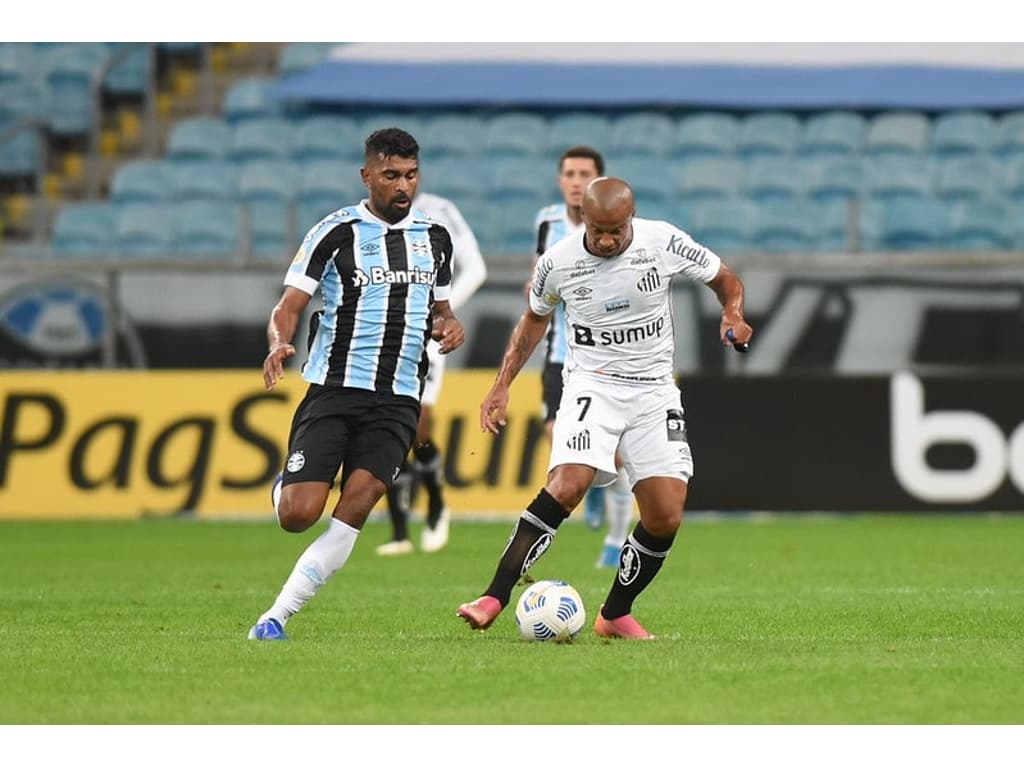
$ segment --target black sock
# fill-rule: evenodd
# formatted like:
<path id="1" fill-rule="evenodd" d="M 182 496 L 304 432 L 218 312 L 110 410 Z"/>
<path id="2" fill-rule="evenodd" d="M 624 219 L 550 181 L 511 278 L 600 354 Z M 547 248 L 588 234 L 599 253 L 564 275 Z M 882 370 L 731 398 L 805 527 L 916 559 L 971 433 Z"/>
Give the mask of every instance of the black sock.
<path id="1" fill-rule="evenodd" d="M 428 511 L 426 521 L 429 527 L 435 527 L 444 507 L 442 491 L 443 478 L 442 457 L 436 446 L 430 441 L 418 445 L 413 449 L 414 459 L 414 468 L 418 479 L 426 489 L 428 494 Z"/>
<path id="2" fill-rule="evenodd" d="M 643 528 L 642 523 L 638 522 L 620 552 L 619 567 L 615 580 L 606 599 L 601 614 L 607 619 L 615 619 L 630 613 L 635 599 L 650 583 L 660 569 L 674 541 L 674 536 L 665 538 L 652 535 Z"/>
<path id="3" fill-rule="evenodd" d="M 410 490 L 412 477 L 407 464 L 403 464 L 398 476 L 387 491 L 388 513 L 391 521 L 393 534 L 392 539 L 397 541 L 408 539 L 408 520 L 410 513 Z"/>
<path id="4" fill-rule="evenodd" d="M 512 589 L 515 584 L 549 547 L 559 526 L 570 514 L 543 488 L 518 520 L 499 562 L 494 578 L 484 594 L 497 598 L 503 606 L 509 603 Z"/>

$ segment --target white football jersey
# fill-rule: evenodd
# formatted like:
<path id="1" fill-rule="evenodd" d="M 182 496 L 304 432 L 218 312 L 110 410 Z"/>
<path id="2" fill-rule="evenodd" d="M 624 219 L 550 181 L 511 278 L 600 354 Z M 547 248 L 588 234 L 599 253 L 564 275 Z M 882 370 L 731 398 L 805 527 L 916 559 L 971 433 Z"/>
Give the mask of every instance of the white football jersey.
<path id="1" fill-rule="evenodd" d="M 672 382 L 674 342 L 669 290 L 672 276 L 682 275 L 695 282 L 709 282 L 717 275 L 721 262 L 717 254 L 694 241 L 689 235 L 668 222 L 633 218 L 633 241 L 623 254 L 609 258 L 592 255 L 584 247 L 584 233 L 570 236 L 551 247 L 536 263 L 530 298 L 531 310 L 540 315 L 550 314 L 559 301 L 564 302 L 568 325 L 569 352 L 564 369 L 567 375 L 577 370 L 614 377 L 618 380 L 640 382 Z"/>

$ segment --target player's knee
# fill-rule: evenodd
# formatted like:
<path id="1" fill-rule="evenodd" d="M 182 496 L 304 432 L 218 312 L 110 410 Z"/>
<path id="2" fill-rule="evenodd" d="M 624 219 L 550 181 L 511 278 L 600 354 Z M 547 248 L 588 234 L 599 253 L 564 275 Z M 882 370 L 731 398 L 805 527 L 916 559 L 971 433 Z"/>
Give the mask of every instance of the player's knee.
<path id="1" fill-rule="evenodd" d="M 277 514 L 280 527 L 289 532 L 300 533 L 310 528 L 321 516 L 323 509 L 323 504 L 315 505 L 308 499 L 295 500 L 283 495 L 279 504 Z"/>
<path id="2" fill-rule="evenodd" d="M 573 510 L 581 503 L 589 487 L 589 483 L 570 475 L 562 475 L 555 473 L 549 478 L 546 488 L 549 494 L 554 498 L 567 510 Z"/>

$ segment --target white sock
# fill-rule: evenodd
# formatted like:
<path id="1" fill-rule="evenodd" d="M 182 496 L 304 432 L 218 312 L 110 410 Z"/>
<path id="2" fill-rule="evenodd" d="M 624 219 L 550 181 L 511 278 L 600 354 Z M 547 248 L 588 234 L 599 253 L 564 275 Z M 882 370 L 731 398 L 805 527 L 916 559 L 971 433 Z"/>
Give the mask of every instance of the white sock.
<path id="1" fill-rule="evenodd" d="M 344 565 L 352 551 L 359 531 L 345 523 L 331 517 L 327 528 L 301 555 L 271 608 L 260 617 L 259 622 L 273 617 L 283 625 L 308 602 L 331 576 Z"/>
<path id="2" fill-rule="evenodd" d="M 609 527 L 604 543 L 620 547 L 625 543 L 630 523 L 633 517 L 633 498 L 627 475 L 624 469 L 620 468 L 615 482 L 608 488 L 606 492 Z"/>

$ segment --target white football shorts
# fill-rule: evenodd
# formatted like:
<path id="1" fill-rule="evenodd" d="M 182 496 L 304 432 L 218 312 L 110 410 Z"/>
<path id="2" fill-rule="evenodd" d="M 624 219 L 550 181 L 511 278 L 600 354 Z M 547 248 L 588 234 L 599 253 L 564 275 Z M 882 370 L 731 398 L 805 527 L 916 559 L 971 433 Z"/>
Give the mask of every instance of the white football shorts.
<path id="1" fill-rule="evenodd" d="M 631 486 L 647 477 L 676 477 L 688 483 L 693 474 L 693 461 L 687 438 L 680 390 L 673 382 L 645 384 L 620 382 L 608 377 L 573 373 L 566 380 L 554 426 L 548 471 L 562 464 L 583 464 L 597 469 L 596 485 L 608 485 L 616 479 L 615 455 L 618 451 Z"/>
<path id="2" fill-rule="evenodd" d="M 429 363 L 425 378 L 425 382 L 421 400 L 422 405 L 435 406 L 439 398 L 441 390 L 446 361 L 446 357 L 440 353 L 440 345 L 435 339 L 428 340 L 427 351 Z"/>

